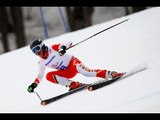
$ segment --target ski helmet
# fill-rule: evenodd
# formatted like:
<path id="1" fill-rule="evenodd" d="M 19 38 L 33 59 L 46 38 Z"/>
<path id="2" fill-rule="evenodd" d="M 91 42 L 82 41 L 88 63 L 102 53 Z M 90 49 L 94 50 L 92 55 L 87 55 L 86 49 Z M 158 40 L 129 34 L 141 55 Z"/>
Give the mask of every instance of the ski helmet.
<path id="1" fill-rule="evenodd" d="M 37 54 L 41 49 L 46 50 L 46 46 L 45 45 L 42 41 L 41 39 L 36 39 L 30 44 L 30 48 L 34 54 Z"/>

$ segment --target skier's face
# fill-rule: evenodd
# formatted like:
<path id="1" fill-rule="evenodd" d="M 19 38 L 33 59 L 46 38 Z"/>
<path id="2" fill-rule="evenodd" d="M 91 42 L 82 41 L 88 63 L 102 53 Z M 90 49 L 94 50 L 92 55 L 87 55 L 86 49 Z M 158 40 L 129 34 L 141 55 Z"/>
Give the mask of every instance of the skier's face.
<path id="1" fill-rule="evenodd" d="M 48 51 L 44 51 L 41 49 L 36 55 L 40 57 L 41 58 L 46 59 L 48 56 Z"/>
<path id="2" fill-rule="evenodd" d="M 42 48 L 39 52 L 38 51 L 36 55 L 40 57 L 44 56 L 43 55 L 43 53 Z"/>

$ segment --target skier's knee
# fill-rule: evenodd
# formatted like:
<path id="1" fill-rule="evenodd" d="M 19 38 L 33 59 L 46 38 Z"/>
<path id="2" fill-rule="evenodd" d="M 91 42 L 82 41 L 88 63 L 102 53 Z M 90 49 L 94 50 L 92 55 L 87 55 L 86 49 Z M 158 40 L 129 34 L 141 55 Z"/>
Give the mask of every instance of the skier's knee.
<path id="1" fill-rule="evenodd" d="M 57 79 L 56 81 L 56 76 L 50 72 L 48 74 L 47 72 L 46 78 L 47 80 L 53 83 L 58 84 Z"/>
<path id="2" fill-rule="evenodd" d="M 61 77 L 52 73 L 53 72 L 49 72 L 48 74 L 47 72 L 46 78 L 47 80 L 53 83 L 57 84 L 68 87 L 72 81 L 64 77 Z"/>

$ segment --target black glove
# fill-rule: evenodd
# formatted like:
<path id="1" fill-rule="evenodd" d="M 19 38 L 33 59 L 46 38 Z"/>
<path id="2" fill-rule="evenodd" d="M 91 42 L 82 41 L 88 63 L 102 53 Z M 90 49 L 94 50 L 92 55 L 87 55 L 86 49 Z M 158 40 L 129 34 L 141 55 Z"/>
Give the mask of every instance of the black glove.
<path id="1" fill-rule="evenodd" d="M 58 51 L 59 55 L 62 56 L 66 53 L 66 46 L 63 45 L 63 47 L 62 45 Z"/>
<path id="2" fill-rule="evenodd" d="M 37 86 L 37 84 L 36 83 L 32 83 L 28 88 L 28 92 L 30 93 L 34 92 L 34 90 Z"/>

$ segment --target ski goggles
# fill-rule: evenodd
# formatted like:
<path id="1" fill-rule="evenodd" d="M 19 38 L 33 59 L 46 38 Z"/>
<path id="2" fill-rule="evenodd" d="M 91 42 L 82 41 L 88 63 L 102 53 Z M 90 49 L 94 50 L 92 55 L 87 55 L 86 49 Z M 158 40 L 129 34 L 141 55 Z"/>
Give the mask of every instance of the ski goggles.
<path id="1" fill-rule="evenodd" d="M 44 44 L 39 44 L 41 45 L 38 45 L 32 48 L 32 52 L 35 54 L 37 54 L 41 49 L 43 45 Z"/>

